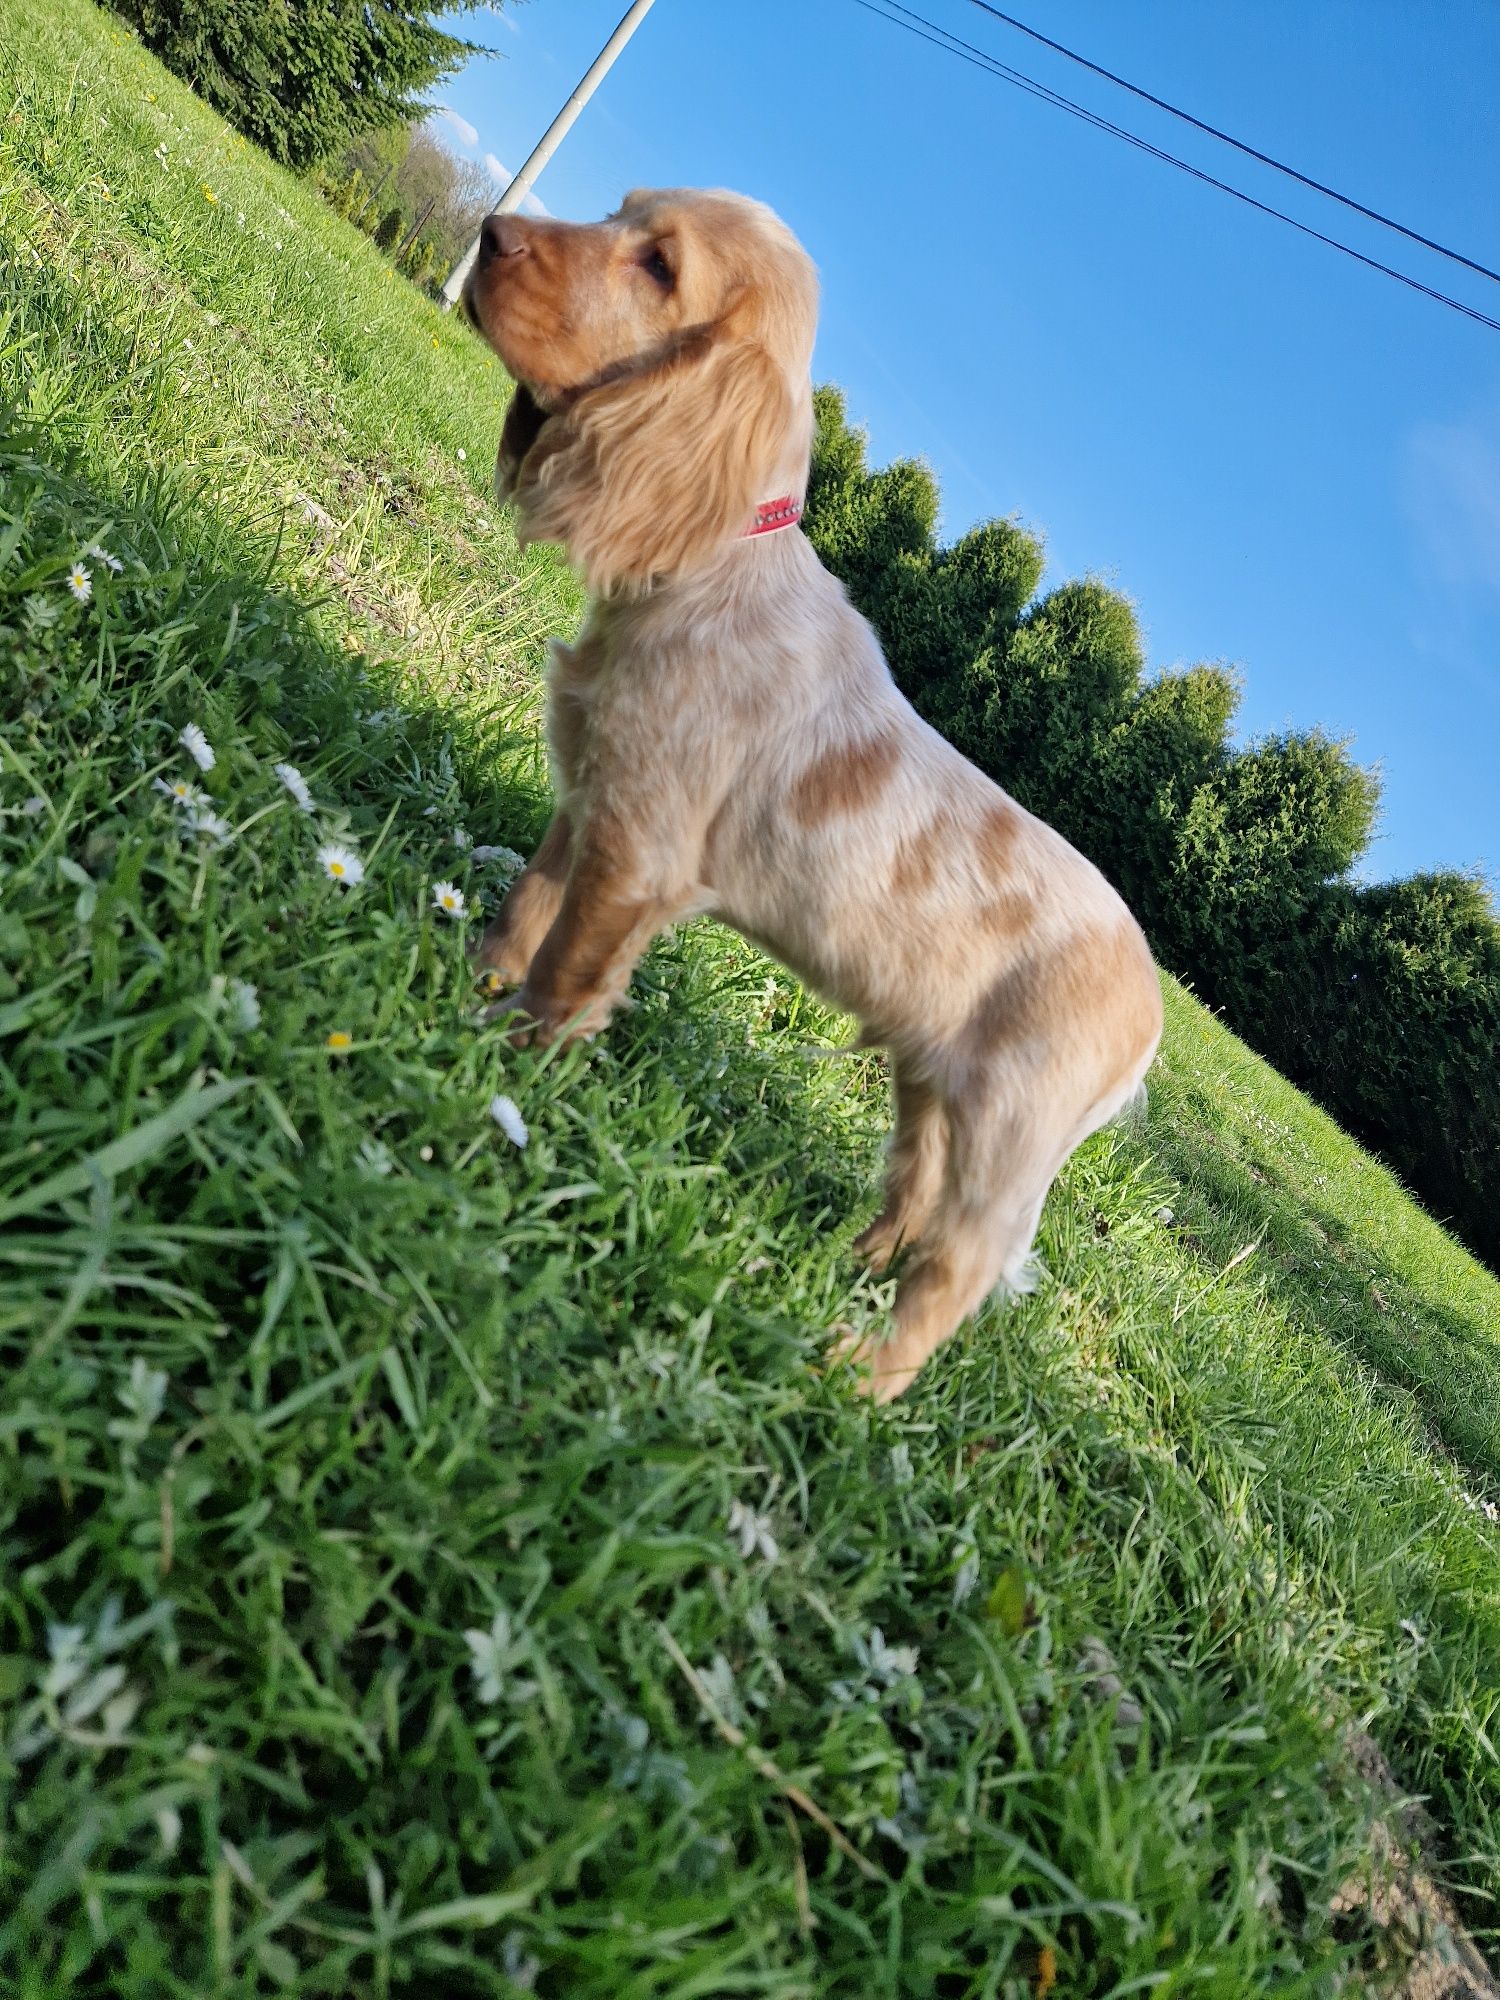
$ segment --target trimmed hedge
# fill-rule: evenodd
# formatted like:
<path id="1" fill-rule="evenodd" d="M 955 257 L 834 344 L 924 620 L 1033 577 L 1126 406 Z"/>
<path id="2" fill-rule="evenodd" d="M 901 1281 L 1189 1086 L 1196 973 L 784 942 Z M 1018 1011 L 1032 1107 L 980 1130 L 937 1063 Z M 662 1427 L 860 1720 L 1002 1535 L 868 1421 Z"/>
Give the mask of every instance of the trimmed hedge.
<path id="1" fill-rule="evenodd" d="M 1340 742 L 1315 731 L 1271 736 L 1237 750 L 1229 738 L 1240 689 L 1229 672 L 1207 663 L 1148 680 L 1134 609 L 1124 597 L 1091 579 L 1036 595 L 1044 561 L 1038 540 L 1012 521 L 987 521 L 947 547 L 937 543 L 938 490 L 929 470 L 909 460 L 873 472 L 837 389 L 817 392 L 818 429 L 807 519 L 812 541 L 880 632 L 896 678 L 916 707 L 969 757 L 1087 852 L 1133 902 L 1160 959 L 1224 1012 L 1235 1029 L 1387 1160 L 1479 1256 L 1500 1269 L 1500 1075 L 1500 924 L 1485 884 L 1461 873 L 1437 873 L 1369 887 L 1351 879 L 1376 826 L 1379 785 Z"/>

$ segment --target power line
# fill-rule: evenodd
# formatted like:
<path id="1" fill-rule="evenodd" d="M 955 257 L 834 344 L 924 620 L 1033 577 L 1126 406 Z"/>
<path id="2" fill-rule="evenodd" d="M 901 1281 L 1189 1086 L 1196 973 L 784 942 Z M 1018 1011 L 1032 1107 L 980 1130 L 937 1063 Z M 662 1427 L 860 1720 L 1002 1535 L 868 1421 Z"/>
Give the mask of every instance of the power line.
<path id="1" fill-rule="evenodd" d="M 1499 272 L 1350 197 L 1203 120 L 1047 36 L 985 0 L 969 0 L 975 7 L 1104 79 L 1268 167 L 1419 244 L 1499 284 Z"/>
<path id="2" fill-rule="evenodd" d="M 854 0 L 867 11 L 1051 105 L 1222 192 L 1264 214 L 1492 330 L 1500 332 L 1500 321 L 1456 298 L 1438 290 L 1214 176 L 1103 117 L 1010 66 L 901 4 L 901 0 L 887 0 L 887 5 L 896 9 L 895 14 L 869 0 Z"/>

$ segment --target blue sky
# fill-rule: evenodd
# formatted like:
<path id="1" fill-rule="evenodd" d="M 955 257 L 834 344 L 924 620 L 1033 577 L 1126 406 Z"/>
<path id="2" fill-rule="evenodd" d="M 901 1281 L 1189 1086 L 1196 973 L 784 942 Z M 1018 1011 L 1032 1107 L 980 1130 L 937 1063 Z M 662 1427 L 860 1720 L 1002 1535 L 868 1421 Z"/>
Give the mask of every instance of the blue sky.
<path id="1" fill-rule="evenodd" d="M 821 267 L 825 303 L 815 374 L 843 385 L 876 461 L 923 456 L 941 481 L 945 538 L 990 515 L 1016 515 L 1045 539 L 1049 584 L 1082 572 L 1103 576 L 1137 603 L 1152 669 L 1221 659 L 1243 674 L 1242 735 L 1321 724 L 1382 770 L 1385 819 L 1367 871 L 1377 877 L 1448 865 L 1500 870 L 1500 333 L 1469 322 L 873 17 L 849 0 L 659 0 L 537 185 L 551 213 L 582 220 L 607 212 L 630 185 L 725 185 L 764 198 L 793 225 Z M 1017 0 L 1007 11 L 1306 172 L 1500 270 L 1500 8 L 1490 0 L 1254 0 Z M 1167 149 L 1499 318 L 1500 289 L 1262 169 L 1067 63 L 959 0 L 911 0 L 918 12 Z M 449 142 L 516 168 L 623 12 L 624 0 L 528 0 L 467 29 L 495 50 L 444 87 Z"/>

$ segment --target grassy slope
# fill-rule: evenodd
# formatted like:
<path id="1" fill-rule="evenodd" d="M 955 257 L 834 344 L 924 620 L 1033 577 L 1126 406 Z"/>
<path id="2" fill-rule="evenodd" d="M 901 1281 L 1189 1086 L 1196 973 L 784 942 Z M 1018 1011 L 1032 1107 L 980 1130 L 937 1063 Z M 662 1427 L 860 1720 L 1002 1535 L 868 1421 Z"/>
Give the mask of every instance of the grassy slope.
<path id="1" fill-rule="evenodd" d="M 517 1057 L 474 1030 L 460 930 L 427 908 L 437 876 L 492 894 L 449 830 L 524 846 L 544 806 L 530 701 L 542 638 L 576 613 L 570 582 L 546 555 L 519 558 L 484 489 L 504 385 L 476 342 L 429 311 L 293 182 L 250 153 L 83 0 L 13 0 L 1 20 L 0 381 L 20 412 L 0 448 L 0 1223 L 0 1985 L 28 1996 L 94 1993 L 998 1994 L 1033 1990 L 1055 1955 L 1059 1993 L 1314 1993 L 1377 1950 L 1357 1922 L 1330 1933 L 1328 1895 L 1366 1845 L 1370 1806 L 1340 1750 L 1344 1722 L 1364 1719 L 1446 1828 L 1444 1862 L 1482 1925 L 1500 1873 L 1494 1659 L 1500 1656 L 1500 1448 L 1494 1412 L 1500 1290 L 1330 1125 L 1175 988 L 1149 1129 L 1101 1136 L 1070 1166 L 1043 1225 L 1052 1282 L 963 1335 L 909 1402 L 879 1415 L 815 1370 L 827 1327 L 881 1309 L 846 1246 L 872 1199 L 885 1104 L 873 1058 L 823 1056 L 839 1026 L 745 948 L 704 925 L 654 953 L 634 1012 L 589 1056 Z M 219 750 L 208 784 L 235 833 L 222 849 L 189 839 L 151 779 L 188 771 L 174 735 L 196 719 Z M 832 1815 L 860 1861 L 839 1850 L 709 1723 L 675 1646 L 712 1702 Z M 369 872 L 354 894 L 319 880 L 312 849 L 327 836 L 355 843 Z M 77 607 L 63 572 L 96 539 L 126 564 Z M 534 1136 L 516 1153 L 485 1116 L 496 1089 L 518 1100 Z M 775 1543 L 744 1555 L 725 1525 L 734 1500 L 765 1516 Z M 290 755 L 321 807 L 301 816 L 269 773 Z M 229 980 L 257 985 L 260 1025 L 237 1024 Z"/>

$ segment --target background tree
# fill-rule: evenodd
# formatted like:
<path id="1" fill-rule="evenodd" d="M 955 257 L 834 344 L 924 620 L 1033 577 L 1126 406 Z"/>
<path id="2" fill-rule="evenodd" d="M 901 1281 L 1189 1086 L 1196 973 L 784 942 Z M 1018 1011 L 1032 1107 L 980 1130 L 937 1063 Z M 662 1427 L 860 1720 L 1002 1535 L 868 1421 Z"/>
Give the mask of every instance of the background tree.
<path id="1" fill-rule="evenodd" d="M 396 260 L 399 269 L 414 281 L 433 290 L 472 241 L 483 217 L 494 205 L 500 190 L 487 169 L 451 151 L 428 124 L 422 122 L 360 135 L 318 168 L 314 178 L 331 206 L 369 234 Z"/>
<path id="2" fill-rule="evenodd" d="M 1134 608 L 1098 581 L 1067 582 L 1037 598 L 1044 563 L 1040 543 L 1012 520 L 984 523 L 947 548 L 936 542 L 939 494 L 929 469 L 910 460 L 872 471 L 839 392 L 821 389 L 807 532 L 880 632 L 896 679 L 921 713 L 1022 802 L 1065 832 L 1123 889 L 1145 926 L 1159 958 L 1225 1012 L 1235 1029 L 1391 1163 L 1476 1252 L 1500 1268 L 1500 927 L 1483 883 L 1448 872 L 1372 886 L 1355 878 L 1376 826 L 1379 787 L 1342 742 L 1311 730 L 1237 746 L 1232 735 L 1239 682 L 1214 663 L 1147 680 Z"/>
<path id="3" fill-rule="evenodd" d="M 296 0 L 115 0 L 116 9 L 136 27 L 147 46 L 238 129 L 284 164 L 304 170 L 360 133 L 400 124 L 416 115 L 434 86 L 482 49 L 439 28 L 434 17 L 473 11 L 473 0 Z"/>

